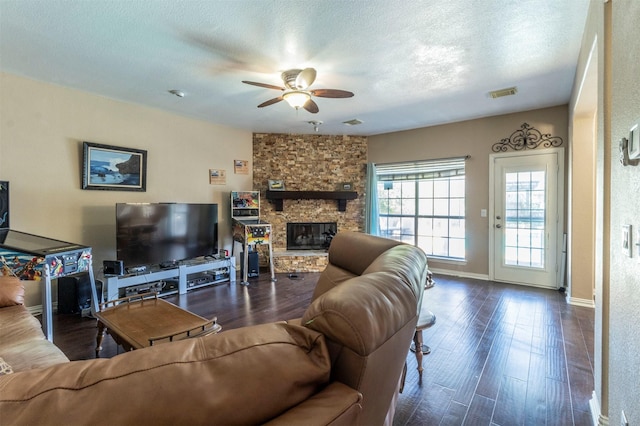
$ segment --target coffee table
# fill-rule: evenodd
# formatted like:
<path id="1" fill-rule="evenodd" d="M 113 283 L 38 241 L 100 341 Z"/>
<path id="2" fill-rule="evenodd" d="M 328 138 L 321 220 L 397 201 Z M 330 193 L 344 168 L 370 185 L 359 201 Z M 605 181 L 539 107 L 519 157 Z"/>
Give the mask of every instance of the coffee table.
<path id="1" fill-rule="evenodd" d="M 95 313 L 98 323 L 96 357 L 99 357 L 105 332 L 111 335 L 117 343 L 127 351 L 151 346 L 155 344 L 179 340 L 190 337 L 198 337 L 219 332 L 222 328 L 217 322 L 217 317 L 209 320 L 179 307 L 158 297 L 158 293 L 146 293 L 113 300 L 100 304 L 100 311 Z"/>

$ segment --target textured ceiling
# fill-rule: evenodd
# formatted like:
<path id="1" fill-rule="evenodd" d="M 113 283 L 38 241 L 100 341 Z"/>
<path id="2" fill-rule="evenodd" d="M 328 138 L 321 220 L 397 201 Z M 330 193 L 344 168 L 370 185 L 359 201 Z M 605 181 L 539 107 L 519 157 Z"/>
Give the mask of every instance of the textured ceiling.
<path id="1" fill-rule="evenodd" d="M 314 133 L 309 120 L 323 121 L 318 133 L 370 135 L 563 104 L 569 101 L 589 0 L 459 0 L 433 1 L 386 0 L 241 0 L 231 1 L 197 0 L 0 0 L 0 67 L 2 71 L 152 107 L 195 118 L 256 132 L 285 133 Z M 284 101 L 259 110 L 256 105 L 280 95 L 279 91 L 242 84 L 243 79 L 281 86 L 280 73 L 288 68 L 314 67 L 319 73 L 311 89 L 332 88 L 355 92 L 355 97 L 346 99 L 315 98 L 320 110 L 316 115 L 289 107 Z M 489 91 L 515 86 L 519 89 L 517 95 L 491 100 Z M 358 118 L 364 124 L 348 127 L 341 122 Z M 167 93 L 174 88 L 186 93 L 183 99 Z"/>

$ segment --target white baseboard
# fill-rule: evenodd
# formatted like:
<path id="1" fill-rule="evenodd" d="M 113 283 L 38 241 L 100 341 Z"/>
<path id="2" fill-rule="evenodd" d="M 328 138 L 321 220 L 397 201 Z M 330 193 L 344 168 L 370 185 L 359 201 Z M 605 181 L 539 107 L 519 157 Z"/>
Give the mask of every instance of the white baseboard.
<path id="1" fill-rule="evenodd" d="M 571 305 L 578 306 L 580 306 L 590 308 L 595 308 L 594 300 L 590 299 L 584 299 L 571 297 L 567 296 L 567 303 Z"/>
<path id="2" fill-rule="evenodd" d="M 429 269 L 434 275 L 438 275 L 438 274 L 442 275 L 458 277 L 467 278 L 477 279 L 481 280 L 488 281 L 489 279 L 488 275 L 484 274 L 480 274 L 470 273 L 462 271 L 452 270 L 441 269 L 429 268 Z"/>
<path id="3" fill-rule="evenodd" d="M 27 311 L 33 315 L 35 316 L 37 315 L 41 315 L 43 311 L 42 306 L 42 304 L 38 305 L 35 305 L 26 307 Z M 57 312 L 57 302 L 53 302 L 52 304 L 52 308 L 54 313 Z"/>
<path id="4" fill-rule="evenodd" d="M 594 426 L 609 426 L 609 421 L 608 417 L 602 415 L 598 398 L 594 390 L 592 393 L 592 398 L 589 402 L 590 412 L 591 412 L 592 420 Z"/>
<path id="5" fill-rule="evenodd" d="M 42 305 L 33 305 L 35 306 L 30 306 L 26 307 L 27 311 L 33 315 L 35 316 L 37 315 L 41 315 L 43 310 L 42 307 Z"/>

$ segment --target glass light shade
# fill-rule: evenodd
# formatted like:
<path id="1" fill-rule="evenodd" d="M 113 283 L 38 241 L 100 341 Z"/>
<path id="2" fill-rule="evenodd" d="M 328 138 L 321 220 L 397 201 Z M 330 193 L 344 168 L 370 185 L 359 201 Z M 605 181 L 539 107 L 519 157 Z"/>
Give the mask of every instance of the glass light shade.
<path id="1" fill-rule="evenodd" d="M 287 101 L 289 105 L 297 109 L 304 106 L 305 103 L 310 99 L 310 95 L 308 93 L 300 91 L 293 91 L 283 95 L 283 98 Z"/>

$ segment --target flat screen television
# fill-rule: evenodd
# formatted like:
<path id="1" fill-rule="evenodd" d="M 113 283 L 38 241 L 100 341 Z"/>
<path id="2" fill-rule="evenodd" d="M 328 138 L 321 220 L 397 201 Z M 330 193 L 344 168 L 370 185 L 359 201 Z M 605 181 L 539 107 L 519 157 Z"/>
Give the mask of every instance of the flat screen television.
<path id="1" fill-rule="evenodd" d="M 156 265 L 164 266 L 173 264 L 178 261 L 217 254 L 218 248 L 218 204 L 153 203 L 116 203 L 116 243 L 117 259 L 123 261 L 125 268 Z"/>

